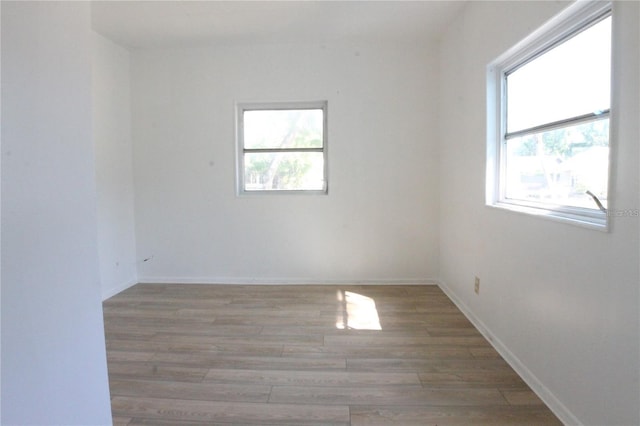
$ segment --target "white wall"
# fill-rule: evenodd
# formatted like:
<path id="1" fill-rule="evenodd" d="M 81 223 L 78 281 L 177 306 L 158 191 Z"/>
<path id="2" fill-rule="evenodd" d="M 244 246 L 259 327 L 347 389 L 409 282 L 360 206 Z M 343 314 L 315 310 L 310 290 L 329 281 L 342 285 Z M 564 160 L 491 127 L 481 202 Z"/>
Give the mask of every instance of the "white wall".
<path id="1" fill-rule="evenodd" d="M 441 47 L 441 162 L 440 243 L 441 275 L 444 288 L 487 334 L 565 422 L 598 425 L 639 425 L 638 403 L 640 399 L 638 362 L 639 346 L 638 312 L 639 308 L 639 221 L 637 217 L 612 218 L 611 232 L 605 233 L 484 206 L 486 65 L 560 10 L 564 4 L 556 2 L 471 2 L 447 31 Z M 638 94 L 638 2 L 615 2 L 615 30 L 613 124 L 618 130 L 613 153 L 615 165 L 611 209 L 639 209 Z M 480 295 L 473 294 L 475 275 L 481 278 Z"/>
<path id="2" fill-rule="evenodd" d="M 0 401 L 2 400 L 2 331 L 2 316 L 1 312 L 2 300 L 2 264 L 1 260 L 2 256 L 2 251 L 1 249 L 2 245 L 1 240 L 2 228 L 0 225 Z M 1 222 L 2 211 L 1 196 L 1 190 L 0 192 L 0 224 Z M 2 152 L 2 133 L 0 130 L 0 153 Z M 2 10 L 2 6 L 0 2 L 0 26 L 1 28 Z M 2 406 L 1 401 L 0 404 L 0 424 L 2 420 Z M 2 102 L 2 98 L 0 95 L 0 118 L 2 115 L 1 109 Z M 2 173 L 1 168 L 2 156 L 0 155 L 0 177 Z M 2 44 L 2 33 L 0 30 L 0 47 Z M 1 74 L 1 65 L 0 67 L 0 88 L 1 86 L 2 77 Z M 0 62 L 1 64 L 1 57 Z"/>
<path id="3" fill-rule="evenodd" d="M 98 270 L 94 156 L 91 132 L 91 42 L 89 3 L 2 2 L 2 11 L 2 361 L 2 424 L 108 425 L 111 421 Z"/>
<path id="4" fill-rule="evenodd" d="M 227 47 L 140 51 L 132 54 L 132 83 L 137 252 L 140 258 L 154 257 L 139 267 L 140 281 L 215 282 L 422 282 L 438 277 L 437 142 L 435 114 L 437 94 L 437 64 L 433 47 L 408 46 L 259 45 Z M 234 111 L 236 101 L 276 101 L 328 100 L 329 196 L 235 196 L 235 134 Z"/>
<path id="5" fill-rule="evenodd" d="M 93 135 L 95 143 L 99 266 L 102 297 L 105 299 L 136 283 L 137 279 L 135 244 L 134 203 L 132 160 L 130 84 L 130 55 L 127 50 L 94 32 L 92 45 L 93 51 L 92 77 L 93 121 Z"/>

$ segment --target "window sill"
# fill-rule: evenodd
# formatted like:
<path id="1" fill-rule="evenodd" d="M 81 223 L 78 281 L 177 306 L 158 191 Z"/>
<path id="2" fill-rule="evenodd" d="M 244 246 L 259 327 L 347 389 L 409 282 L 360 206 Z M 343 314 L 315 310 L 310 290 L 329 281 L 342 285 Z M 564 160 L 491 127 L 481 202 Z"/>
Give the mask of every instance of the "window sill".
<path id="1" fill-rule="evenodd" d="M 287 195 L 306 196 L 313 195 L 317 196 L 328 195 L 328 190 L 238 190 L 236 195 L 240 197 L 246 196 L 250 197 L 255 196 L 259 197 L 264 196 L 283 195 Z"/>
<path id="2" fill-rule="evenodd" d="M 549 220 L 604 232 L 608 232 L 608 219 L 607 214 L 602 213 L 591 216 L 583 215 L 550 209 L 536 207 L 532 207 L 516 204 L 501 202 L 494 202 L 496 203 L 486 205 L 489 207 L 537 217 Z"/>

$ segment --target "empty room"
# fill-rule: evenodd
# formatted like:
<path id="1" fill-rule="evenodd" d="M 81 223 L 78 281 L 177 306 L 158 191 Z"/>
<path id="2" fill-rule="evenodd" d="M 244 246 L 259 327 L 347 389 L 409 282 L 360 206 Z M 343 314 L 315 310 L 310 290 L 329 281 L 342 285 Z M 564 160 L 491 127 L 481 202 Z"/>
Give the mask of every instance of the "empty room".
<path id="1" fill-rule="evenodd" d="M 1 293 L 0 424 L 7 425 L 639 425 L 640 419 L 640 3 L 636 1 L 246 1 L 1 1 Z"/>

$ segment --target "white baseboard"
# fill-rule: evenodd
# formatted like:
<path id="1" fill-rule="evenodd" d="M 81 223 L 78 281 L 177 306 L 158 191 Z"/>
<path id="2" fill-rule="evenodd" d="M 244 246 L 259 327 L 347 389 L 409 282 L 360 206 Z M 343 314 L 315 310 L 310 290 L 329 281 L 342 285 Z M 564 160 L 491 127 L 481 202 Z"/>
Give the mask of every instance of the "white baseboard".
<path id="1" fill-rule="evenodd" d="M 468 307 L 445 282 L 439 281 L 436 283 L 443 291 L 472 323 L 512 368 L 516 371 L 527 384 L 538 396 L 565 425 L 582 425 L 575 415 L 535 376 L 517 356 L 513 354 L 505 344 L 491 332 L 491 331 Z"/>
<path id="2" fill-rule="evenodd" d="M 153 277 L 147 276 L 138 278 L 138 283 L 177 284 L 217 284 L 240 285 L 343 285 L 436 285 L 439 283 L 434 279 L 409 279 L 405 278 L 401 279 L 328 279 L 324 280 L 320 279 L 292 278 L 272 278 L 222 277 Z"/>
<path id="3" fill-rule="evenodd" d="M 136 284 L 139 281 L 134 279 L 112 288 L 107 289 L 103 289 L 102 296 L 102 301 L 104 301 L 110 298 L 123 291 Z"/>

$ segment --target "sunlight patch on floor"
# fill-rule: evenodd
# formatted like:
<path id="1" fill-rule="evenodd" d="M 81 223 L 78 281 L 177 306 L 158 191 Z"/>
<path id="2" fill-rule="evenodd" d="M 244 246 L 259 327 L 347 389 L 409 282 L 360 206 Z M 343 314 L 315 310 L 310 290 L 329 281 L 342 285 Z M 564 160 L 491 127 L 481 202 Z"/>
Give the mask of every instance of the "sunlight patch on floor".
<path id="1" fill-rule="evenodd" d="M 341 290 L 337 291 L 338 308 L 336 324 L 336 328 L 341 329 L 372 330 L 382 330 L 374 299 L 360 294 Z"/>

